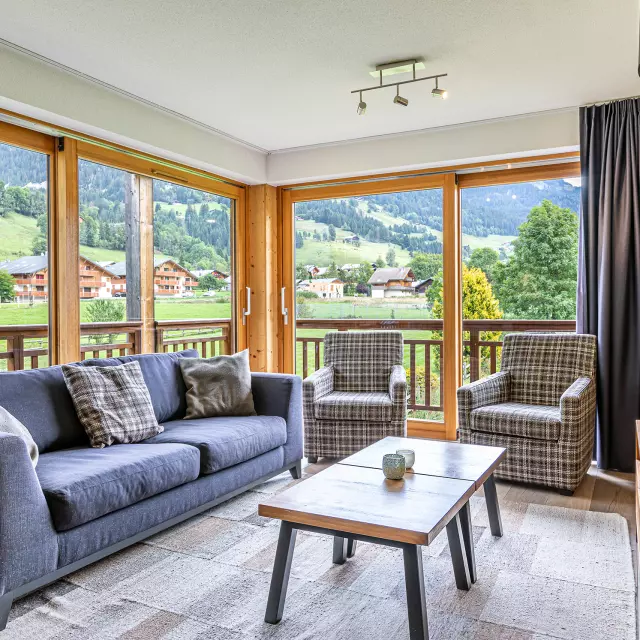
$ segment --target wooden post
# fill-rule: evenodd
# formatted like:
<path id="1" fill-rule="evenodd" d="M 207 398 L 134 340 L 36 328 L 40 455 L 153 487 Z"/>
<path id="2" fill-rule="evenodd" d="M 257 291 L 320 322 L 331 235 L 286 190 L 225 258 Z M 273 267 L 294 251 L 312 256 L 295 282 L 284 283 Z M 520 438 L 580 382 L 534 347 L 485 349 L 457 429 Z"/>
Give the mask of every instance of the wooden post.
<path id="1" fill-rule="evenodd" d="M 79 222 L 77 142 L 70 138 L 59 138 L 54 157 L 52 193 L 49 220 L 49 229 L 50 273 L 49 277 L 50 299 L 50 359 L 52 364 L 61 364 L 80 360 L 80 311 L 79 288 Z"/>
<path id="2" fill-rule="evenodd" d="M 126 172 L 124 182 L 125 243 L 126 255 L 126 304 L 127 320 L 141 320 L 142 316 L 141 303 L 141 232 L 140 209 L 140 193 L 139 176 Z"/>
<path id="3" fill-rule="evenodd" d="M 153 226 L 153 179 L 143 176 L 139 176 L 140 214 L 140 317 L 142 323 L 141 349 L 143 353 L 153 353 L 155 346 L 154 297 L 154 280 L 155 276 Z"/>
<path id="4" fill-rule="evenodd" d="M 479 342 L 480 334 L 479 330 L 475 329 L 470 329 L 469 333 L 470 335 L 470 381 L 473 382 L 480 379 L 480 357 L 481 355 Z"/>

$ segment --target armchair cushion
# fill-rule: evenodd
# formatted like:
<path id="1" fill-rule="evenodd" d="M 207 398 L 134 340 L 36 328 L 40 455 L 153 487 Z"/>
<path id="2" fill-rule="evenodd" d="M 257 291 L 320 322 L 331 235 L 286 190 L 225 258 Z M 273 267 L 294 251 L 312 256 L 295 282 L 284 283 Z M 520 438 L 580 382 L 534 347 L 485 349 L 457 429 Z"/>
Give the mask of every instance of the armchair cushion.
<path id="1" fill-rule="evenodd" d="M 315 404 L 315 417 L 320 420 L 346 420 L 380 422 L 389 422 L 392 418 L 393 403 L 389 394 L 381 392 L 354 392 L 334 391 L 318 399 Z"/>
<path id="2" fill-rule="evenodd" d="M 510 402 L 480 407 L 471 411 L 470 427 L 472 431 L 500 434 L 532 439 L 557 441 L 560 437 L 561 427 L 561 414 L 559 406 L 532 405 Z"/>

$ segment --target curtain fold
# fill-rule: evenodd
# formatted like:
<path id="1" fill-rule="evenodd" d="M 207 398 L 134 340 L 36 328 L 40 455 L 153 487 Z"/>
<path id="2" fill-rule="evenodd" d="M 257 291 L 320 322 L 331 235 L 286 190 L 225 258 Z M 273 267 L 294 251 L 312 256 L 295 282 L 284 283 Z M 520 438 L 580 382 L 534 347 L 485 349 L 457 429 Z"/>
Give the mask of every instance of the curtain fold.
<path id="1" fill-rule="evenodd" d="M 583 107 L 580 111 L 580 153 L 582 178 L 577 319 L 577 332 L 595 334 L 598 338 L 598 398 L 596 450 L 598 467 L 632 472 L 635 465 L 635 420 L 640 418 L 640 113 L 640 99 L 628 99 L 597 106 Z"/>

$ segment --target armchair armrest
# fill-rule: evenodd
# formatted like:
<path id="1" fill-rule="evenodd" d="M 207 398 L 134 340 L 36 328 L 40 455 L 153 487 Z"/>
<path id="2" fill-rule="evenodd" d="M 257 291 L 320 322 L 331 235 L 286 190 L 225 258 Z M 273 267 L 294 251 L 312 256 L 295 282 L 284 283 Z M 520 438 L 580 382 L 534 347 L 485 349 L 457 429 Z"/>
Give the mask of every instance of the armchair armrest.
<path id="1" fill-rule="evenodd" d="M 334 373 L 332 367 L 324 367 L 319 369 L 309 376 L 303 381 L 303 397 L 305 406 L 330 393 L 333 391 Z"/>
<path id="2" fill-rule="evenodd" d="M 407 399 L 407 390 L 406 371 L 402 365 L 394 365 L 391 370 L 389 381 L 389 393 L 393 406 L 393 420 L 402 420 L 406 417 Z"/>
<path id="3" fill-rule="evenodd" d="M 480 407 L 508 402 L 510 394 L 510 374 L 506 371 L 501 371 L 491 375 L 485 378 L 461 387 L 457 390 L 459 425 L 461 429 L 470 429 L 470 414 L 472 410 Z"/>
<path id="4" fill-rule="evenodd" d="M 563 425 L 561 438 L 569 437 L 573 439 L 588 435 L 593 431 L 594 425 L 596 405 L 596 396 L 595 381 L 588 377 L 580 377 L 564 392 L 560 399 L 561 420 Z"/>
<path id="5" fill-rule="evenodd" d="M 301 378 L 297 375 L 254 372 L 251 376 L 254 405 L 258 415 L 275 416 L 281 417 L 286 421 L 287 429 L 287 441 L 284 448 L 284 465 L 302 458 L 302 442 L 303 444 Z"/>
<path id="6" fill-rule="evenodd" d="M 0 595 L 53 571 L 57 568 L 58 554 L 57 534 L 53 526 L 48 506 L 29 456 L 25 442 L 17 436 L 0 433 L 0 519 Z"/>

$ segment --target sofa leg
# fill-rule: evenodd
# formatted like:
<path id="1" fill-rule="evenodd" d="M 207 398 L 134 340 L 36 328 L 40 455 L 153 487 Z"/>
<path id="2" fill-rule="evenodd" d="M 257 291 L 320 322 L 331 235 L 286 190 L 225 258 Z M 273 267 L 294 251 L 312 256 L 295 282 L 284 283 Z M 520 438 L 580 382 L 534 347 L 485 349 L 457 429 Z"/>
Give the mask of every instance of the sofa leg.
<path id="1" fill-rule="evenodd" d="M 316 456 L 308 456 L 308 462 L 311 464 L 317 463 L 318 461 L 318 457 Z"/>
<path id="2" fill-rule="evenodd" d="M 302 477 L 302 465 L 301 460 L 299 460 L 294 467 L 289 468 L 292 477 L 295 479 L 301 479 Z"/>
<path id="3" fill-rule="evenodd" d="M 8 620 L 9 615 L 13 600 L 12 594 L 5 594 L 0 597 L 0 631 L 3 631 L 6 627 Z"/>

